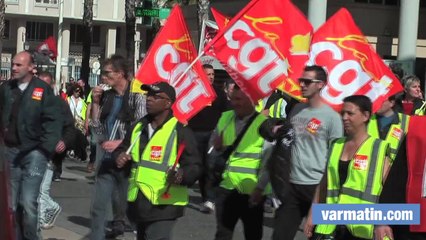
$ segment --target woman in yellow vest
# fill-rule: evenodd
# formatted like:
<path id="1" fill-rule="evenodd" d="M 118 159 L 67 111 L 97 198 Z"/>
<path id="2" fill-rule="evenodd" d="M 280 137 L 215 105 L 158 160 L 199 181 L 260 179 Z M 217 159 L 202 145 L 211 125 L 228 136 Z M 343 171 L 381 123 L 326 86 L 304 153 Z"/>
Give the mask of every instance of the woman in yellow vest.
<path id="1" fill-rule="evenodd" d="M 318 203 L 321 196 L 325 195 L 322 191 L 326 189 L 326 204 L 371 204 L 376 203 L 381 192 L 383 183 L 389 168 L 388 151 L 388 145 L 385 141 L 369 136 L 367 132 L 367 126 L 371 116 L 372 110 L 372 103 L 368 97 L 360 95 L 345 97 L 341 113 L 343 121 L 345 133 L 345 137 L 336 140 L 333 143 L 328 161 L 327 171 L 317 189 L 314 203 Z M 316 226 L 315 233 L 318 239 L 339 239 L 344 240 L 373 239 L 373 225 L 363 224 L 335 225 L 321 225 Z M 305 229 L 305 233 L 308 237 L 312 237 L 312 213 L 310 212 Z"/>

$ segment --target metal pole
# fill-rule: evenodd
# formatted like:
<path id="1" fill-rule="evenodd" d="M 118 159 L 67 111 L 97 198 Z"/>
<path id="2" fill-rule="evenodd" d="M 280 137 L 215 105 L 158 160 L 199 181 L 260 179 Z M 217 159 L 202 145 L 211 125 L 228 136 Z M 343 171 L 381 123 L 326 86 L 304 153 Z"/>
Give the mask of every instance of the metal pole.
<path id="1" fill-rule="evenodd" d="M 204 19 L 203 18 L 201 32 L 199 40 L 200 41 L 199 44 L 198 54 L 200 55 L 203 50 L 204 50 L 205 34 L 206 24 Z"/>
<path id="2" fill-rule="evenodd" d="M 60 90 L 61 86 L 61 70 L 62 50 L 62 42 L 63 14 L 63 8 L 64 0 L 60 0 L 59 3 L 59 16 L 58 27 L 57 46 L 57 50 L 56 67 L 55 76 L 56 86 L 57 90 Z"/>
<path id="3" fill-rule="evenodd" d="M 137 30 L 137 23 L 135 23 L 135 28 L 134 43 L 135 45 L 134 50 L 135 48 L 134 57 L 134 76 L 135 76 L 138 70 L 138 61 L 140 57 L 140 34 Z"/>

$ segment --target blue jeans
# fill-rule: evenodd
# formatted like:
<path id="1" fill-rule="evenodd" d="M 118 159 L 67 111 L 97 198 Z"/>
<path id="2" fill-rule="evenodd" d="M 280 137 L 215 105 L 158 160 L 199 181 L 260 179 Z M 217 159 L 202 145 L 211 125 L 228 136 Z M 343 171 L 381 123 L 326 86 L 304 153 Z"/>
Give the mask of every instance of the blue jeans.
<path id="1" fill-rule="evenodd" d="M 47 158 L 43 153 L 38 150 L 33 150 L 29 152 L 21 152 L 16 148 L 10 148 L 6 147 L 5 152 L 5 158 L 9 161 L 10 173 L 10 187 L 12 195 L 12 206 L 17 223 L 15 226 L 17 227 L 16 232 L 22 239 L 35 240 L 42 239 L 38 218 L 38 199 L 40 192 L 40 188 L 47 166 Z M 20 225 L 23 229 L 18 229 Z M 18 208 L 21 211 L 17 211 Z"/>
<path id="2" fill-rule="evenodd" d="M 40 190 L 39 207 L 39 217 L 40 223 L 46 223 L 46 213 L 45 215 L 46 210 L 51 209 L 55 209 L 59 207 L 59 204 L 52 199 L 50 195 L 50 191 L 52 180 L 52 176 L 54 175 L 53 171 L 53 167 L 52 164 L 48 164 L 48 167 L 45 173 L 41 186 Z"/>
<path id="3" fill-rule="evenodd" d="M 99 163 L 101 165 L 97 174 L 92 199 L 92 204 L 90 213 L 91 217 L 91 229 L 90 240 L 105 240 L 105 225 L 109 209 L 112 205 L 113 221 L 124 223 L 126 215 L 127 203 L 128 177 L 124 170 L 114 170 L 113 167 L 107 165 L 115 164 L 115 162 L 105 162 Z"/>

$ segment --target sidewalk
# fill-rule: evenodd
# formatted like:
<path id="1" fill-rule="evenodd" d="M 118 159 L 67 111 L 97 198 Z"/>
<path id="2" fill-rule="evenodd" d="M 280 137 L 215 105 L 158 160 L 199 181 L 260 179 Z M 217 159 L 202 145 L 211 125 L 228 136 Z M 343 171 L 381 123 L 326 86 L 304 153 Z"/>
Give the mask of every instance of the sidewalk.
<path id="1" fill-rule="evenodd" d="M 54 226 L 54 227 L 48 230 L 44 230 L 42 231 L 42 235 L 45 240 L 79 240 L 83 239 L 84 236 L 82 236 L 74 232 L 68 230 L 64 228 L 58 226 Z"/>

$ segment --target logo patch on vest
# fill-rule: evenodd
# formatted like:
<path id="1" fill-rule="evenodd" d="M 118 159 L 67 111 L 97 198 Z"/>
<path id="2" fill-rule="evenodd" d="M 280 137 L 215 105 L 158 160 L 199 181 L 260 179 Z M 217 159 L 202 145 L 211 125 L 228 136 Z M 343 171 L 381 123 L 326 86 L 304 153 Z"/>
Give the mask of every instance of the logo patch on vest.
<path id="1" fill-rule="evenodd" d="M 42 97 L 44 90 L 43 88 L 35 88 L 33 91 L 32 95 L 32 99 L 40 101 L 42 98 Z"/>
<path id="2" fill-rule="evenodd" d="M 366 170 L 368 166 L 368 156 L 366 155 L 362 155 L 356 154 L 354 158 L 354 165 L 353 165 L 355 170 Z"/>
<path id="3" fill-rule="evenodd" d="M 151 150 L 150 159 L 152 161 L 160 161 L 162 156 L 162 146 L 151 146 Z"/>
<path id="4" fill-rule="evenodd" d="M 401 139 L 403 131 L 402 133 L 402 129 L 398 128 L 394 128 L 392 132 L 392 137 L 393 137 L 399 140 Z"/>
<path id="5" fill-rule="evenodd" d="M 316 133 L 318 130 L 321 124 L 321 121 L 315 118 L 312 118 L 309 122 L 306 127 L 306 130 L 310 132 L 312 134 L 316 134 Z"/>

